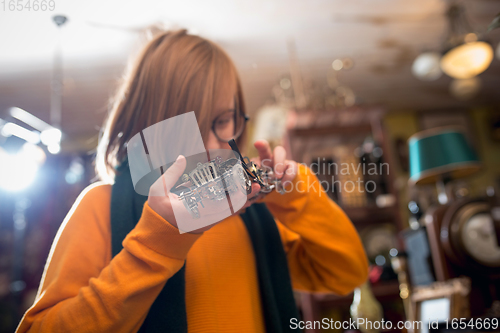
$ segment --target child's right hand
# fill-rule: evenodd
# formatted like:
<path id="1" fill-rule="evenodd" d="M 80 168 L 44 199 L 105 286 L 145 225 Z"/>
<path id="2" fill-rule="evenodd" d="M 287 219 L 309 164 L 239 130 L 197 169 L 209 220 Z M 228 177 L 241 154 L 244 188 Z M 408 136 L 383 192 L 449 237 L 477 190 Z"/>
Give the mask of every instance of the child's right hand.
<path id="1" fill-rule="evenodd" d="M 186 221 L 192 220 L 190 214 L 176 194 L 170 192 L 178 180 L 183 174 L 186 167 L 186 161 L 185 157 L 181 155 L 177 159 L 170 167 L 151 187 L 149 192 L 148 203 L 150 207 L 158 214 L 175 227 L 179 228 L 176 214 L 178 218 L 185 218 Z M 200 210 L 202 221 L 193 219 L 193 223 L 202 223 L 209 220 L 218 222 L 190 231 L 193 233 L 200 233 L 209 229 L 225 218 L 231 215 L 229 207 L 225 208 L 219 203 L 207 199 L 204 203 L 204 208 Z M 255 197 L 260 190 L 260 186 L 254 183 L 252 186 L 252 191 L 247 197 L 247 201 L 242 209 L 246 208 L 251 205 L 250 198 Z M 239 210 L 232 215 L 239 213 Z"/>
<path id="2" fill-rule="evenodd" d="M 158 214 L 175 227 L 177 228 L 177 224 L 172 205 L 172 197 L 169 193 L 171 189 L 182 175 L 186 167 L 186 160 L 184 156 L 180 155 L 177 159 L 151 187 L 149 191 L 148 202 L 149 206 Z"/>

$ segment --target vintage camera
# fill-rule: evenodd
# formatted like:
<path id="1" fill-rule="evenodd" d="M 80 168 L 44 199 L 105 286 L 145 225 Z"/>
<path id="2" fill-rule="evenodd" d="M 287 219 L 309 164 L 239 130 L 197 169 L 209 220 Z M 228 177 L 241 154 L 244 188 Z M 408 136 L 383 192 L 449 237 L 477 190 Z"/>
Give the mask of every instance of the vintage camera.
<path id="1" fill-rule="evenodd" d="M 234 140 L 230 140 L 229 144 L 234 152 L 234 158 L 229 158 L 225 160 L 219 156 L 205 163 L 198 163 L 196 168 L 182 176 L 182 183 L 180 186 L 179 198 L 190 213 L 196 219 L 200 218 L 199 203 L 204 207 L 203 202 L 207 200 L 221 201 L 226 199 L 226 195 L 238 191 L 245 195 L 250 194 L 252 183 L 256 183 L 261 186 L 261 190 L 259 194 L 266 194 L 275 189 L 282 194 L 285 193 L 280 179 L 275 178 L 273 172 L 270 168 L 261 168 L 247 158 L 242 156 Z"/>

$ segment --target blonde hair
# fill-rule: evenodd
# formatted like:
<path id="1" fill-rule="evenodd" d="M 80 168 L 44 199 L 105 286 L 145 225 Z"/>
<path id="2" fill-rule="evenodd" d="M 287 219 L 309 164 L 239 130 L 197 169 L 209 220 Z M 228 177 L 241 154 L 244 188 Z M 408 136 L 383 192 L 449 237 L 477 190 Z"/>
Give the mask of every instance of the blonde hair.
<path id="1" fill-rule="evenodd" d="M 126 143 L 136 134 L 150 126 L 161 121 L 194 110 L 202 136 L 206 143 L 213 119 L 213 111 L 218 100 L 230 91 L 234 91 L 236 102 L 241 112 L 245 113 L 241 86 L 235 66 L 227 54 L 216 44 L 198 36 L 188 34 L 186 30 L 161 32 L 146 44 L 133 63 L 111 102 L 111 109 L 100 137 L 96 159 L 96 172 L 102 180 L 113 181 L 116 166 L 126 159 Z"/>

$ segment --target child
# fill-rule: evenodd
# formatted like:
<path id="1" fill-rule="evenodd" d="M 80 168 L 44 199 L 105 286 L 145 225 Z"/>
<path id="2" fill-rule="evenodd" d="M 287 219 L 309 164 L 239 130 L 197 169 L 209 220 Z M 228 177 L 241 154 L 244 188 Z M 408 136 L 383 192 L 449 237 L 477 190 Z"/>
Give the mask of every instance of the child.
<path id="1" fill-rule="evenodd" d="M 266 161 L 291 189 L 283 195 L 273 191 L 251 207 L 247 202 L 245 212 L 240 211 L 216 224 L 190 233 L 179 233 L 168 196 L 142 197 L 134 193 L 127 163 L 126 143 L 140 131 L 163 120 L 194 110 L 206 149 L 230 149 L 227 143 L 232 138 L 242 141 L 246 119 L 240 83 L 234 65 L 226 54 L 214 43 L 182 31 L 160 33 L 146 45 L 117 95 L 100 142 L 97 160 L 98 172 L 102 179 L 114 179 L 114 184 L 102 182 L 91 185 L 82 193 L 61 226 L 51 250 L 35 303 L 24 316 L 16 332 L 291 332 L 290 321 L 298 316 L 291 290 L 347 294 L 367 279 L 367 261 L 356 230 L 343 212 L 324 192 L 315 176 L 305 167 L 287 159 L 284 148 L 278 147 L 272 152 L 265 140 L 254 143 L 261 161 Z M 161 177 L 168 182 L 175 182 L 185 170 L 186 159 L 180 158 Z M 254 183 L 249 199 L 259 192 L 259 186 Z"/>

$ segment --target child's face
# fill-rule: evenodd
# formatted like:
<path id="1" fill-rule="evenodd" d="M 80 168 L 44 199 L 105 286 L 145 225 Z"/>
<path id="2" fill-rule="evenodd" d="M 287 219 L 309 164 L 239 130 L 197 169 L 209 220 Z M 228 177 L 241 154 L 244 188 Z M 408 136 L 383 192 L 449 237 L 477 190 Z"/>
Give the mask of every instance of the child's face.
<path id="1" fill-rule="evenodd" d="M 208 138 L 207 147 L 205 148 L 210 149 L 231 149 L 228 143 L 226 142 L 222 142 L 219 140 L 217 138 L 213 132 L 214 131 L 210 130 Z"/>

